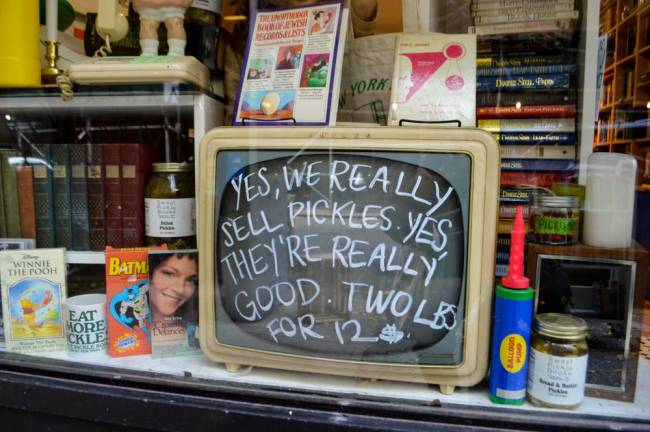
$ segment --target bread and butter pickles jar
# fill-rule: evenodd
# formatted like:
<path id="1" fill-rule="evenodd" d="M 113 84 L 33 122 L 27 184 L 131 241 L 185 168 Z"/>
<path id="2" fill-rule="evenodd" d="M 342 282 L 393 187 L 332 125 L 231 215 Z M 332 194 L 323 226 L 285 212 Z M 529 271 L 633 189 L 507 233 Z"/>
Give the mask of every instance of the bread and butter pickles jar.
<path id="1" fill-rule="evenodd" d="M 546 407 L 572 409 L 578 407 L 583 400 L 587 369 L 588 357 L 588 349 L 586 340 L 587 332 L 587 324 L 583 319 L 571 315 L 555 313 L 544 313 L 536 316 L 535 320 L 530 352 L 527 389 L 528 397 L 533 404 Z"/>
<path id="2" fill-rule="evenodd" d="M 152 167 L 153 174 L 145 189 L 145 232 L 148 246 L 166 244 L 171 249 L 196 248 L 195 186 L 193 165 L 186 163 L 155 163 Z"/>

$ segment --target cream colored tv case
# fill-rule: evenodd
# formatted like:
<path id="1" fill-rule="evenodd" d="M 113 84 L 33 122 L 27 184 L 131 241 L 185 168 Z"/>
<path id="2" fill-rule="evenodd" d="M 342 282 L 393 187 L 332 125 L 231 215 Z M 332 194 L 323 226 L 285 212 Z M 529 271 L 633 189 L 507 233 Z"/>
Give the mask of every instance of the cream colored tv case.
<path id="1" fill-rule="evenodd" d="M 201 141 L 199 169 L 200 323 L 202 349 L 208 357 L 231 370 L 251 366 L 360 377 L 438 384 L 444 393 L 452 393 L 455 386 L 472 386 L 483 379 L 488 365 L 499 181 L 499 149 L 491 135 L 478 129 L 428 128 L 400 128 L 224 127 L 211 130 Z"/>

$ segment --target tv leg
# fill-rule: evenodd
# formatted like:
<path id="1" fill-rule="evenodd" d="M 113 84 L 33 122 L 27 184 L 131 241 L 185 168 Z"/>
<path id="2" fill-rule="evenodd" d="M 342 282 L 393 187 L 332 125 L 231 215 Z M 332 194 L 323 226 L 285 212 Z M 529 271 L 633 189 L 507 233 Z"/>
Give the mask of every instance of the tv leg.
<path id="1" fill-rule="evenodd" d="M 226 363 L 225 366 L 226 366 L 226 370 L 231 373 L 235 373 L 239 371 L 241 369 L 241 365 L 240 364 L 232 363 Z"/>
<path id="2" fill-rule="evenodd" d="M 440 392 L 446 395 L 452 395 L 455 389 L 455 386 L 453 385 L 444 384 L 440 384 Z"/>

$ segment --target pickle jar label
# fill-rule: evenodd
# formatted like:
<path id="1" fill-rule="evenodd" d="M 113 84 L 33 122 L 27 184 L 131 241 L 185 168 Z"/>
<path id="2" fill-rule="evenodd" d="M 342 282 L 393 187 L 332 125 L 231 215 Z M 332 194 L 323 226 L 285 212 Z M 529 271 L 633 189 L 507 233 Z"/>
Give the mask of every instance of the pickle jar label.
<path id="1" fill-rule="evenodd" d="M 571 235 L 575 235 L 576 233 L 577 218 L 558 217 L 548 216 L 537 216 L 535 220 L 534 232 L 537 234 L 546 234 Z"/>
<path id="2" fill-rule="evenodd" d="M 147 236 L 152 237 L 181 237 L 192 236 L 196 234 L 195 221 L 195 198 L 165 199 L 161 199 L 145 198 L 145 231 Z"/>
<path id="3" fill-rule="evenodd" d="M 543 402 L 558 406 L 573 406 L 579 404 L 583 401 L 586 376 L 588 355 L 576 357 L 562 357 L 545 354 L 532 347 L 529 362 L 529 370 L 527 391 L 533 397 Z"/>

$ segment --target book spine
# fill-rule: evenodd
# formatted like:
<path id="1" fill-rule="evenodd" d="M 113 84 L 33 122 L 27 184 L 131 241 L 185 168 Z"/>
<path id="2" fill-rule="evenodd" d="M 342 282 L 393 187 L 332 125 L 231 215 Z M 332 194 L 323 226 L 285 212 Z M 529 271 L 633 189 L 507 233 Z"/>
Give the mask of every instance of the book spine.
<path id="1" fill-rule="evenodd" d="M 151 147 L 144 144 L 122 144 L 120 150 L 121 167 L 122 177 L 122 197 L 123 215 L 122 219 L 123 227 L 123 247 L 136 247 L 145 245 L 144 200 L 144 192 L 150 170 L 152 159 Z"/>
<path id="2" fill-rule="evenodd" d="M 498 15 L 517 15 L 540 14 L 555 12 L 562 12 L 573 11 L 574 7 L 566 2 L 542 3 L 529 2 L 528 4 L 520 4 L 508 6 L 494 7 L 472 8 L 472 17 L 490 17 Z"/>
<path id="3" fill-rule="evenodd" d="M 497 264 L 495 270 L 495 276 L 500 277 L 504 276 L 508 274 L 508 264 Z"/>
<path id="4" fill-rule="evenodd" d="M 552 172 L 539 172 L 517 171 L 503 171 L 500 176 L 500 184 L 503 186 L 517 186 L 522 185 L 539 186 L 547 188 L 551 187 L 553 183 L 568 182 L 572 182 L 575 176 L 575 172 L 569 171 L 560 173 Z"/>
<path id="5" fill-rule="evenodd" d="M 515 106 L 503 106 L 477 107 L 477 118 L 481 119 L 490 118 L 511 118 L 542 117 L 551 117 L 555 118 L 572 117 L 576 115 L 576 105 L 525 105 L 518 108 Z"/>
<path id="6" fill-rule="evenodd" d="M 500 234 L 508 234 L 512 232 L 514 223 L 514 220 L 509 220 L 499 219 L 497 223 L 497 232 Z M 524 227 L 527 232 L 528 230 L 528 222 L 524 220 Z"/>
<path id="7" fill-rule="evenodd" d="M 540 159 L 506 159 L 501 161 L 501 171 L 528 171 L 545 172 L 552 171 L 556 172 L 571 171 L 576 169 L 576 163 L 572 160 Z"/>
<path id="8" fill-rule="evenodd" d="M 72 249 L 72 231 L 71 208 L 71 180 L 70 169 L 69 148 L 69 144 L 56 144 L 51 147 L 52 151 L 53 171 L 54 203 L 56 242 L 56 246 Z"/>
<path id="9" fill-rule="evenodd" d="M 103 144 L 104 184 L 104 194 L 106 234 L 106 245 L 114 247 L 122 247 L 123 230 L 122 221 L 122 195 L 120 165 L 120 144 Z"/>
<path id="10" fill-rule="evenodd" d="M 514 219 L 516 216 L 517 209 L 520 205 L 503 205 L 503 204 L 499 206 L 499 218 L 504 219 Z M 522 213 L 524 218 L 529 218 L 530 214 L 530 205 L 522 205 Z"/>
<path id="11" fill-rule="evenodd" d="M 569 19 L 561 19 L 559 20 L 543 20 L 528 22 L 513 22 L 494 24 L 485 24 L 469 26 L 468 33 L 479 35 L 487 35 L 527 33 L 534 32 L 550 32 L 574 30 L 575 26 L 575 20 Z"/>
<path id="12" fill-rule="evenodd" d="M 535 196 L 553 195 L 553 192 L 549 189 L 542 187 L 531 187 L 515 185 L 515 186 L 507 186 L 502 185 L 500 188 L 500 195 L 499 200 L 501 204 L 531 204 Z"/>
<path id="13" fill-rule="evenodd" d="M 552 132 L 544 133 L 523 133 L 494 133 L 493 135 L 498 142 L 503 145 L 527 145 L 550 144 L 559 144 L 561 145 L 576 144 L 576 133 L 556 133 Z"/>
<path id="14" fill-rule="evenodd" d="M 485 76 L 477 78 L 477 91 L 490 90 L 522 90 L 533 89 L 537 90 L 544 89 L 568 89 L 571 85 L 571 78 L 569 74 L 539 74 L 537 75 L 518 75 L 503 77 Z"/>
<path id="15" fill-rule="evenodd" d="M 477 75 L 491 75 L 487 72 L 491 69 L 510 68 L 538 67 L 549 66 L 567 63 L 567 57 L 563 54 L 544 55 L 536 52 L 503 53 L 499 52 L 499 56 L 490 54 L 481 56 L 477 58 Z"/>
<path id="16" fill-rule="evenodd" d="M 87 148 L 87 193 L 88 207 L 89 229 L 89 245 L 91 250 L 98 251 L 104 251 L 106 244 L 106 237 L 104 191 L 104 179 L 103 152 L 103 144 L 86 144 Z"/>
<path id="17" fill-rule="evenodd" d="M 511 240 L 510 235 L 497 235 L 497 247 L 500 248 L 509 248 L 511 243 Z"/>
<path id="18" fill-rule="evenodd" d="M 36 239 L 36 226 L 35 203 L 33 176 L 33 170 L 32 166 L 26 165 L 16 166 L 17 185 L 20 192 L 18 197 L 19 199 L 19 209 L 21 233 L 21 238 L 27 238 Z"/>
<path id="19" fill-rule="evenodd" d="M 502 159 L 507 159 L 511 158 L 520 159 L 553 159 L 574 160 L 576 156 L 574 145 L 534 145 L 530 146 L 514 145 L 500 145 L 500 151 Z"/>
<path id="20" fill-rule="evenodd" d="M 72 250 L 90 250 L 89 228 L 88 205 L 86 167 L 86 144 L 70 144 L 71 186 L 71 212 L 72 234 Z"/>
<path id="21" fill-rule="evenodd" d="M 545 91 L 537 92 L 531 90 L 524 92 L 511 93 L 503 92 L 481 92 L 476 94 L 477 106 L 481 107 L 500 106 L 516 106 L 517 104 L 526 105 L 576 105 L 576 100 L 575 93 L 570 90 L 568 91 L 562 90 L 551 92 Z"/>
<path id="22" fill-rule="evenodd" d="M 576 10 L 572 10 L 570 11 L 546 11 L 530 12 L 508 13 L 504 14 L 483 16 L 483 15 L 474 16 L 473 19 L 475 25 L 486 24 L 495 24 L 516 22 L 525 21 L 555 20 L 558 19 L 577 19 L 580 13 Z"/>
<path id="23" fill-rule="evenodd" d="M 493 67 L 477 67 L 477 76 L 498 76 L 544 74 L 558 74 L 567 73 L 571 74 L 576 72 L 576 64 L 555 64 L 551 65 L 521 66 Z"/>
<path id="24" fill-rule="evenodd" d="M 559 119 L 482 119 L 478 120 L 478 127 L 494 133 L 507 132 L 537 132 L 541 131 L 558 132 L 568 132 L 575 133 L 575 119 L 571 118 L 561 118 Z"/>
<path id="25" fill-rule="evenodd" d="M 5 214 L 4 193 L 0 193 L 0 237 L 7 237 L 6 228 Z M 0 162 L 0 191 L 4 190 L 3 189 L 2 174 L 2 165 Z"/>
<path id="26" fill-rule="evenodd" d="M 472 11 L 487 10 L 491 10 L 510 7 L 521 7 L 532 6 L 540 8 L 548 5 L 549 7 L 556 6 L 560 9 L 572 9 L 576 6 L 574 0 L 502 0 L 480 1 L 476 0 L 472 2 Z"/>
<path id="27" fill-rule="evenodd" d="M 32 156 L 42 159 L 45 164 L 33 165 L 34 190 L 36 221 L 36 234 L 37 246 L 40 248 L 51 248 L 56 246 L 56 234 L 54 214 L 53 169 L 52 171 L 51 144 L 34 144 L 36 152 Z"/>
<path id="28" fill-rule="evenodd" d="M 4 208 L 5 212 L 4 216 L 6 228 L 6 236 L 14 238 L 21 238 L 21 233 L 18 194 L 16 171 L 15 166 L 9 163 L 9 158 L 20 156 L 15 150 L 3 149 L 0 153 L 2 168 L 2 190 L 4 197 Z"/>

